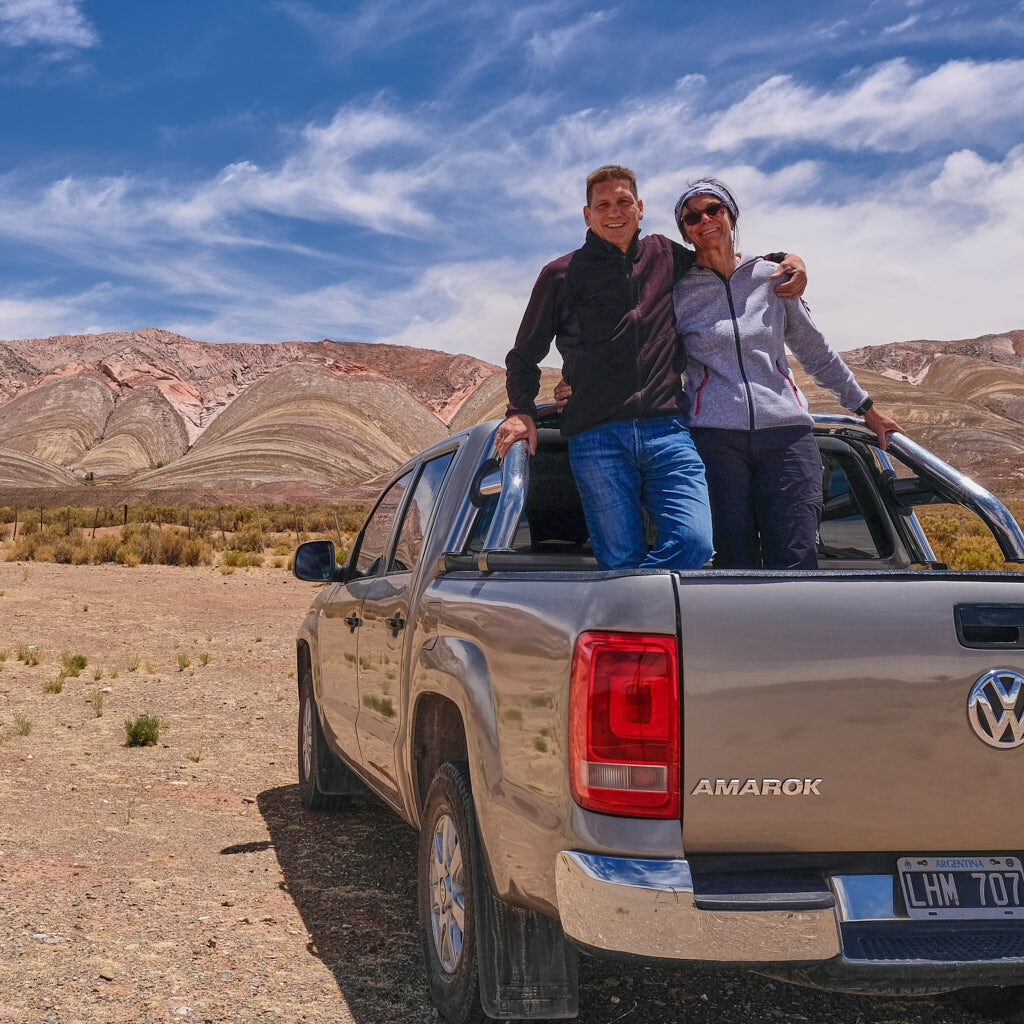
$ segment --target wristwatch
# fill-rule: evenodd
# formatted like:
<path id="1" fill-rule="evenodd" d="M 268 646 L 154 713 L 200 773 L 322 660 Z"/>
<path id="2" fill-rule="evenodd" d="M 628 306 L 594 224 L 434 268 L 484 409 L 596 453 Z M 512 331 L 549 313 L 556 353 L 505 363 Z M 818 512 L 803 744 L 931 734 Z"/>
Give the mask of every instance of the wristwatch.
<path id="1" fill-rule="evenodd" d="M 873 401 L 869 396 L 855 411 L 855 415 L 862 416 L 873 407 Z"/>

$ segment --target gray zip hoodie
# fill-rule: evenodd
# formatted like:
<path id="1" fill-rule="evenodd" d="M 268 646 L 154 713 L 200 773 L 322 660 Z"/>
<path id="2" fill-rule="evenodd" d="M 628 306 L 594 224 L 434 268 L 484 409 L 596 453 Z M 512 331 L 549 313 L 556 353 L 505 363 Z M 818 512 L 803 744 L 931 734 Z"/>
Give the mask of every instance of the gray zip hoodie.
<path id="1" fill-rule="evenodd" d="M 778 264 L 759 257 L 744 257 L 728 280 L 710 268 L 695 266 L 677 282 L 673 294 L 678 333 L 687 352 L 686 393 L 690 400 L 690 426 L 752 430 L 812 423 L 806 398 L 796 385 L 786 356 L 787 345 L 816 383 L 831 392 L 843 407 L 853 412 L 868 398 L 851 372 L 813 324 L 806 306 L 798 299 L 782 300 L 773 293 L 779 279 L 770 280 Z"/>

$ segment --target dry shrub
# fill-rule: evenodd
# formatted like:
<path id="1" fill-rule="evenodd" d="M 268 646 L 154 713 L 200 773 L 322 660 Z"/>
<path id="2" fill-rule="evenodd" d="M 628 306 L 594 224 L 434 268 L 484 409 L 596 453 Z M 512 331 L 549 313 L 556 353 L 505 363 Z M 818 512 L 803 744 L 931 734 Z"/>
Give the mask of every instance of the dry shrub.
<path id="1" fill-rule="evenodd" d="M 919 520 L 933 548 L 937 559 L 947 564 L 950 569 L 963 571 L 1000 570 L 1017 567 L 1005 563 L 997 544 L 987 527 L 969 511 L 953 507 L 942 510 L 919 514 Z"/>
<path id="2" fill-rule="evenodd" d="M 176 530 L 167 530 L 161 532 L 156 548 L 156 560 L 161 564 L 176 566 L 184 564 L 184 549 L 187 542 L 186 537 Z"/>
<path id="3" fill-rule="evenodd" d="M 120 564 L 130 567 L 138 566 L 141 562 L 141 556 L 134 546 L 123 544 L 117 548 L 115 555 L 115 561 Z"/>
<path id="4" fill-rule="evenodd" d="M 7 561 L 28 561 L 34 559 L 37 547 L 41 544 L 41 536 L 36 532 L 20 533 L 7 555 Z"/>
<path id="5" fill-rule="evenodd" d="M 208 565 L 212 564 L 213 558 L 212 548 L 207 542 L 198 540 L 185 540 L 182 549 L 182 564 L 187 566 Z"/>
<path id="6" fill-rule="evenodd" d="M 235 533 L 232 538 L 229 547 L 235 551 L 261 552 L 263 548 L 262 540 L 257 529 L 254 528 Z"/>
<path id="7" fill-rule="evenodd" d="M 103 534 L 90 542 L 89 548 L 92 562 L 95 564 L 111 562 L 115 561 L 119 546 L 119 541 L 115 534 Z"/>
<path id="8" fill-rule="evenodd" d="M 68 540 L 60 540 L 55 543 L 53 547 L 54 555 L 54 561 L 59 564 L 71 564 L 74 559 L 75 553 L 79 548 Z"/>
<path id="9" fill-rule="evenodd" d="M 264 562 L 263 556 L 255 553 L 229 549 L 224 552 L 221 560 L 222 566 L 226 566 L 236 568 L 254 566 L 262 566 Z"/>

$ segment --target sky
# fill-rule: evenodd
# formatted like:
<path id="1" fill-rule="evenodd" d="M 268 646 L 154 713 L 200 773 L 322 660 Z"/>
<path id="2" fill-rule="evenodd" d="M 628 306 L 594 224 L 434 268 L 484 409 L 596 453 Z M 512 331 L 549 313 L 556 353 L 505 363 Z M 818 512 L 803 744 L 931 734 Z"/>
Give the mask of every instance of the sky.
<path id="1" fill-rule="evenodd" d="M 585 174 L 603 163 L 622 163 L 636 170 L 646 211 L 643 229 L 676 237 L 671 208 L 688 180 L 711 173 L 730 184 L 740 202 L 739 245 L 745 252 L 797 252 L 809 264 L 808 300 L 817 323 L 837 349 L 918 338 L 955 339 L 1024 328 L 1020 280 L 1024 254 L 1024 0 L 819 0 L 814 4 L 648 0 L 609 6 L 575 0 L 511 3 L 494 0 L 173 0 L 0 0 L 0 339 L 161 327 L 206 341 L 346 340 L 407 344 L 504 361 L 540 266 L 582 243 Z"/>

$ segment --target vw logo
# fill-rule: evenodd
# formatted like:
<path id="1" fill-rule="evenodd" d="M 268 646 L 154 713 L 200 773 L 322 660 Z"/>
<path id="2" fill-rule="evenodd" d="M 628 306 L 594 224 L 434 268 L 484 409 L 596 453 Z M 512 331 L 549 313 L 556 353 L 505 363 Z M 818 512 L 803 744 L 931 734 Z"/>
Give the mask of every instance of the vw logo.
<path id="1" fill-rule="evenodd" d="M 968 696 L 967 707 L 968 720 L 977 735 L 984 743 L 997 749 L 1010 749 L 1024 745 L 1024 674 L 1008 669 L 995 669 L 986 673 L 975 682 Z"/>

